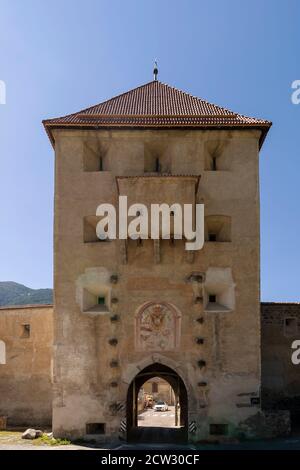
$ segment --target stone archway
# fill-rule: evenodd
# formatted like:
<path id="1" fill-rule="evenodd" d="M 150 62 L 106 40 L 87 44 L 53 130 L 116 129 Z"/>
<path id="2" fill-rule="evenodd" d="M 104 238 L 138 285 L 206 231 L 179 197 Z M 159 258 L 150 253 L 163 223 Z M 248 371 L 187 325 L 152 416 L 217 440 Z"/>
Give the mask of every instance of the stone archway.
<path id="1" fill-rule="evenodd" d="M 174 369 L 157 362 L 146 367 L 139 372 L 130 383 L 127 394 L 126 412 L 127 432 L 127 441 L 156 442 L 186 442 L 188 438 L 188 396 L 186 387 L 182 379 Z M 138 393 L 144 382 L 154 377 L 158 377 L 162 378 L 170 384 L 178 398 L 180 409 L 180 427 L 172 429 L 172 428 L 162 431 L 157 428 L 149 428 L 143 434 L 137 426 L 138 409 L 137 404 Z"/>

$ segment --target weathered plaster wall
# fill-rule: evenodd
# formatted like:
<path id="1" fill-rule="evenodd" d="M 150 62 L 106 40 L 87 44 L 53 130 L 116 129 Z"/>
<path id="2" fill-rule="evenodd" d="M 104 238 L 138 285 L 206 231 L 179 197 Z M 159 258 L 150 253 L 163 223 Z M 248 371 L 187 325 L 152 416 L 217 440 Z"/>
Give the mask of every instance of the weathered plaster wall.
<path id="1" fill-rule="evenodd" d="M 29 426 L 51 426 L 52 414 L 52 392 L 51 375 L 53 332 L 53 306 L 35 306 L 9 307 L 0 307 L 0 340 L 5 343 L 6 355 L 5 364 L 0 364 L 0 415 L 7 416 L 8 426 L 20 425 Z M 28 331 L 24 330 L 24 325 L 30 325 L 30 334 L 28 338 Z"/>
<path id="2" fill-rule="evenodd" d="M 158 131 L 152 130 L 124 131 L 88 131 L 56 130 L 55 134 L 56 148 L 55 241 L 54 384 L 54 431 L 56 435 L 82 436 L 86 431 L 86 423 L 95 422 L 106 423 L 106 434 L 118 435 L 120 422 L 123 417 L 128 387 L 138 370 L 158 360 L 177 371 L 186 384 L 189 400 L 189 419 L 197 423 L 197 432 L 193 438 L 207 437 L 210 423 L 228 423 L 233 431 L 246 418 L 257 412 L 259 405 L 252 403 L 249 397 L 258 395 L 260 386 L 260 342 L 258 143 L 260 132 L 240 130 L 232 131 Z M 176 241 L 174 246 L 167 240 L 161 241 L 160 248 L 149 239 L 139 247 L 131 240 L 124 255 L 124 243 L 119 241 L 83 243 L 83 218 L 94 214 L 101 201 L 116 204 L 118 195 L 115 176 L 142 175 L 152 153 L 158 154 L 165 170 L 174 174 L 201 174 L 196 202 L 205 202 L 205 215 L 231 216 L 231 242 L 206 242 L 204 249 L 189 257 L 185 251 L 183 241 Z M 180 341 L 175 349 L 168 351 L 140 351 L 135 348 L 136 312 L 146 302 L 168 302 L 176 307 L 181 314 Z M 78 298 L 78 284 L 87 270 L 104 267 L 110 276 L 118 274 L 118 282 L 109 284 L 111 299 L 118 299 L 109 305 L 107 314 L 91 315 L 83 313 Z M 206 296 L 205 286 L 186 281 L 192 272 L 207 272 L 210 268 L 219 268 L 231 273 L 227 278 L 232 280 L 231 293 L 225 296 L 235 308 L 211 313 L 200 299 Z M 87 154 L 87 143 L 105 154 L 104 171 L 84 171 Z M 220 171 L 210 171 L 208 161 L 209 148 L 217 142 L 223 141 L 223 156 L 218 157 Z M 172 190 L 182 199 L 186 193 L 180 179 L 177 184 L 172 183 Z M 142 188 L 145 200 L 151 200 L 151 187 L 144 178 Z M 113 346 L 108 341 L 117 337 L 118 344 Z M 167 180 L 161 182 L 162 192 L 166 190 Z M 204 338 L 203 344 L 195 342 L 199 336 Z M 117 382 L 117 387 L 110 387 L 111 382 Z M 210 281 L 209 290 L 214 288 Z M 198 386 L 205 381 L 206 386 Z"/>

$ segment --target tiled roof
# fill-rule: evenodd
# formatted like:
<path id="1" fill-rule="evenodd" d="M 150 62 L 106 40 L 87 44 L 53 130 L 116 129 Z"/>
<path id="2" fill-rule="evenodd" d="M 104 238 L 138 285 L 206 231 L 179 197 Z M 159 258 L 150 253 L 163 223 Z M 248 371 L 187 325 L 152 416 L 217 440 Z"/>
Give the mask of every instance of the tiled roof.
<path id="1" fill-rule="evenodd" d="M 233 112 L 227 109 L 213 104 L 170 86 L 159 81 L 152 81 L 148 83 L 96 105 L 72 114 L 42 121 L 53 144 L 54 139 L 51 129 L 64 127 L 81 128 L 86 127 L 91 128 L 95 127 L 99 128 L 122 127 L 134 128 L 138 127 L 149 128 L 229 128 L 237 127 L 246 128 L 254 127 L 263 130 L 261 143 L 271 125 L 269 121 L 244 116 Z"/>

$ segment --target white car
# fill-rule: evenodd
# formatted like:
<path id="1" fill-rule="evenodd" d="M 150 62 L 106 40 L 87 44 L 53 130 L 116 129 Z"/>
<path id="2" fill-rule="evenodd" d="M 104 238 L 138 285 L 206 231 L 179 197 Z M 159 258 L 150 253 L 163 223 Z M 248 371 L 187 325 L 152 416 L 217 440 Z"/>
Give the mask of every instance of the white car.
<path id="1" fill-rule="evenodd" d="M 166 402 L 162 401 L 157 401 L 157 402 L 154 407 L 154 411 L 168 411 L 168 406 Z"/>

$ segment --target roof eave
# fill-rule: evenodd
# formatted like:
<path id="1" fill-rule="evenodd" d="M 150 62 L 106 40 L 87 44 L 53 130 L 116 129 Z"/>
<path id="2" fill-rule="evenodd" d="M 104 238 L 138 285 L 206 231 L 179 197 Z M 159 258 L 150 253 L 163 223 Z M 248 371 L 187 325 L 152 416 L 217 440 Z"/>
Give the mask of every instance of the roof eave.
<path id="1" fill-rule="evenodd" d="M 272 122 L 267 122 L 263 124 L 241 124 L 235 125 L 229 124 L 201 125 L 189 124 L 176 125 L 168 124 L 170 125 L 146 124 L 134 125 L 117 123 L 108 125 L 94 124 L 89 123 L 87 124 L 59 123 L 53 123 L 52 125 L 50 120 L 44 120 L 42 122 L 53 148 L 55 148 L 55 139 L 51 130 L 60 129 L 94 129 L 133 129 L 166 129 L 197 130 L 204 129 L 208 130 L 219 129 L 228 129 L 232 130 L 239 129 L 256 129 L 261 131 L 261 136 L 259 140 L 259 149 L 261 149 L 265 139 L 272 124 Z"/>

